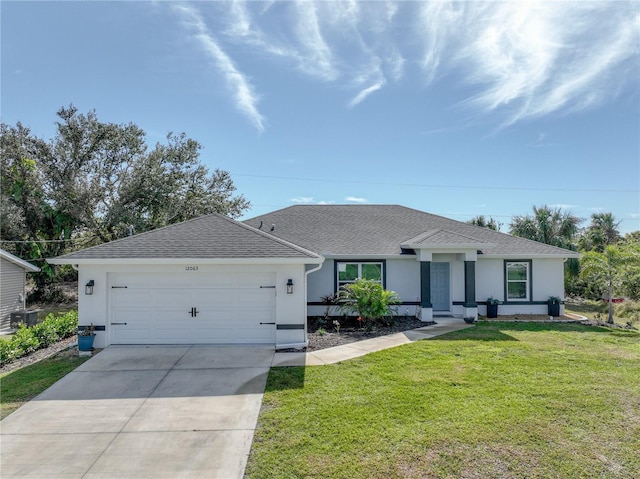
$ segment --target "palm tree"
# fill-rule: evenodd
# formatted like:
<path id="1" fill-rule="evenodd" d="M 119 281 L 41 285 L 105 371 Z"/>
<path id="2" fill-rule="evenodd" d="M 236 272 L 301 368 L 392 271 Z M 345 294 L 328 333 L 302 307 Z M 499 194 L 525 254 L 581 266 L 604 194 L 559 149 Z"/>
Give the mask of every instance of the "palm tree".
<path id="1" fill-rule="evenodd" d="M 553 209 L 545 205 L 541 207 L 533 206 L 533 215 L 514 215 L 508 231 L 513 235 L 529 239 L 551 245 L 569 249 L 575 249 L 574 244 L 574 240 L 578 232 L 579 224 L 583 221 L 580 218 L 567 212 L 563 212 L 560 208 Z"/>
<path id="2" fill-rule="evenodd" d="M 585 251 L 595 250 L 599 252 L 603 252 L 606 246 L 617 243 L 621 238 L 619 228 L 620 221 L 616 222 L 615 218 L 611 212 L 605 213 L 594 213 L 591 217 L 591 223 L 586 229 L 579 240 L 580 248 Z"/>

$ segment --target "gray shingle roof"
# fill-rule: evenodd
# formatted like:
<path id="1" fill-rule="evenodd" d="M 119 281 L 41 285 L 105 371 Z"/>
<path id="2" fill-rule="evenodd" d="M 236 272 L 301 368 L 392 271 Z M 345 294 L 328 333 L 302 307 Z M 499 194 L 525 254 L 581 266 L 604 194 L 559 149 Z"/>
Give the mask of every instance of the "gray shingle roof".
<path id="1" fill-rule="evenodd" d="M 199 258 L 210 259 L 258 258 L 317 259 L 318 255 L 286 241 L 219 214 L 213 214 L 114 241 L 55 258 L 56 262 L 60 260 L 66 261 L 100 259 Z"/>
<path id="2" fill-rule="evenodd" d="M 268 232 L 273 224 L 276 229 L 269 233 L 315 252 L 334 256 L 345 255 L 401 255 L 401 245 L 406 244 L 411 240 L 430 232 L 439 231 L 435 240 L 440 241 L 447 239 L 461 243 L 465 242 L 465 237 L 473 239 L 472 243 L 487 243 L 486 247 L 478 248 L 485 254 L 512 255 L 547 255 L 565 257 L 578 256 L 575 252 L 502 233 L 398 205 L 296 205 L 247 220 L 245 223 L 258 228 L 261 221 Z"/>

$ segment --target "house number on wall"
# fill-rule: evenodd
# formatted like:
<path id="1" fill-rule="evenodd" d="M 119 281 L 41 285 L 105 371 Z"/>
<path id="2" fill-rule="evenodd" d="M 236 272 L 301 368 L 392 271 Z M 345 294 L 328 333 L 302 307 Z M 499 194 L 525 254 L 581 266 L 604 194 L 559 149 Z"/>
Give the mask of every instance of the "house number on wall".
<path id="1" fill-rule="evenodd" d="M 198 266 L 185 266 L 185 271 L 198 271 Z"/>

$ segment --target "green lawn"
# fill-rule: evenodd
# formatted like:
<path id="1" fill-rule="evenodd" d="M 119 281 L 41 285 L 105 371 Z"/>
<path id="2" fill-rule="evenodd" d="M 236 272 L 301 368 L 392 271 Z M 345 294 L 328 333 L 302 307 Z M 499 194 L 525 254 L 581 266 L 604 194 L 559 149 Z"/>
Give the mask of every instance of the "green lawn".
<path id="1" fill-rule="evenodd" d="M 550 478 L 639 478 L 640 474 L 640 337 L 637 331 L 612 330 L 568 324 L 507 323 L 492 322 L 430 340 L 421 341 L 331 366 L 272 368 L 245 477 L 252 478 Z"/>
<path id="2" fill-rule="evenodd" d="M 60 355 L 59 356 L 44 360 L 14 371 L 0 375 L 0 419 L 3 419 L 31 399 L 36 396 L 77 367 L 89 358 L 85 357 L 80 358 L 76 356 Z"/>

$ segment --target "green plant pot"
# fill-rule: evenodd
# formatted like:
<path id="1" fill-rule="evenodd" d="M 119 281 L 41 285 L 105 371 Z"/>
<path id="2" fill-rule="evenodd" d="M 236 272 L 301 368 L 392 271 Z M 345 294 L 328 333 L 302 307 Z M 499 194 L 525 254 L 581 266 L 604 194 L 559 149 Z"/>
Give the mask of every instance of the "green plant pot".
<path id="1" fill-rule="evenodd" d="M 90 351 L 93 349 L 93 345 L 95 337 L 95 335 L 91 335 L 89 336 L 78 336 L 78 347 L 79 351 Z"/>
<path id="2" fill-rule="evenodd" d="M 498 304 L 487 304 L 487 317 L 490 318 L 497 318 L 498 314 Z"/>
<path id="3" fill-rule="evenodd" d="M 558 317 L 560 316 L 560 304 L 558 303 L 548 303 L 548 312 L 549 316 Z"/>

